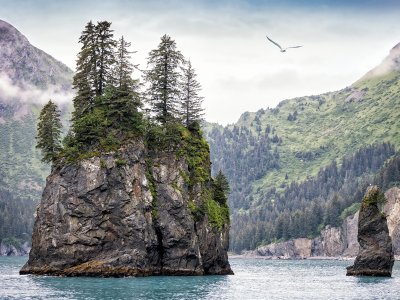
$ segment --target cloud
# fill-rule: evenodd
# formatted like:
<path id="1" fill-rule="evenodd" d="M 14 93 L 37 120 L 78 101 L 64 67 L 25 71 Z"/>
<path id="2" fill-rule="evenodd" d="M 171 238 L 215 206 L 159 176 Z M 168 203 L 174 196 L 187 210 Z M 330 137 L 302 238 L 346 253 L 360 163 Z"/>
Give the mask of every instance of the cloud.
<path id="1" fill-rule="evenodd" d="M 244 111 L 255 111 L 261 108 L 274 107 L 280 100 L 341 89 L 353 83 L 369 70 L 379 64 L 393 46 L 399 42 L 400 30 L 398 24 L 399 6 L 393 0 L 389 9 L 375 0 L 368 0 L 366 5 L 360 0 L 346 1 L 340 0 L 340 5 L 326 4 L 338 1 L 312 0 L 310 5 L 296 5 L 296 1 L 284 0 L 282 5 L 273 5 L 272 1 L 190 1 L 130 1 L 126 0 L 106 1 L 94 5 L 94 1 L 69 1 L 59 2 L 40 0 L 44 5 L 33 3 L 29 10 L 15 9 L 16 4 L 9 2 L 2 10 L 10 22 L 23 32 L 33 44 L 73 68 L 80 45 L 76 42 L 86 22 L 106 19 L 112 21 L 116 36 L 124 35 L 138 52 L 132 57 L 144 70 L 148 53 L 158 45 L 160 36 L 168 33 L 176 40 L 178 48 L 193 64 L 203 88 L 202 93 L 207 120 L 224 124 L 236 121 Z M 283 45 L 301 44 L 305 47 L 282 54 L 264 38 L 266 33 Z M 51 93 L 43 98 L 58 97 Z"/>
<path id="2" fill-rule="evenodd" d="M 50 100 L 50 99 L 58 104 L 64 104 L 68 102 L 71 102 L 74 95 L 72 91 L 62 91 L 59 87 L 55 86 L 51 86 L 45 90 L 41 89 L 29 84 L 24 84 L 20 85 L 14 84 L 11 78 L 4 72 L 0 74 L 0 100 L 7 102 L 15 102 L 28 103 L 43 104 Z"/>

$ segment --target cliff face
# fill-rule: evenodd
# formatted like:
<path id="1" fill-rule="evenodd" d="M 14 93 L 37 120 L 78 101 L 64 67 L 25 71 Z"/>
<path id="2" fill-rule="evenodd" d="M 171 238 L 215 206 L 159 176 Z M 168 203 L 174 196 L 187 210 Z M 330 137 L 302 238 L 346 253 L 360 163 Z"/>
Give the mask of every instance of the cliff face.
<path id="1" fill-rule="evenodd" d="M 280 243 L 277 243 L 259 247 L 253 253 L 257 255 L 285 258 L 329 257 L 355 257 L 359 251 L 359 244 L 357 240 L 359 215 L 359 211 L 353 215 L 347 217 L 343 222 L 341 227 L 335 227 L 327 226 L 321 232 L 319 236 L 313 239 L 300 238 Z M 385 196 L 387 200 L 384 206 L 383 210 L 387 217 L 387 225 L 392 242 L 395 255 L 400 255 L 400 188 L 394 187 L 385 192 Z"/>
<path id="2" fill-rule="evenodd" d="M 207 214 L 199 216 L 195 214 L 197 208 L 204 206 L 203 197 L 206 187 L 199 184 L 189 191 L 186 176 L 188 168 L 185 158 L 178 158 L 172 154 L 162 154 L 149 158 L 143 143 L 139 141 L 128 145 L 117 153 L 112 153 L 84 160 L 75 165 L 70 164 L 54 169 L 48 179 L 38 211 L 34 228 L 32 248 L 28 261 L 20 273 L 49 274 L 72 276 L 80 276 L 179 275 L 232 274 L 227 256 L 229 225 L 225 224 L 221 227 L 217 227 L 210 222 Z"/>

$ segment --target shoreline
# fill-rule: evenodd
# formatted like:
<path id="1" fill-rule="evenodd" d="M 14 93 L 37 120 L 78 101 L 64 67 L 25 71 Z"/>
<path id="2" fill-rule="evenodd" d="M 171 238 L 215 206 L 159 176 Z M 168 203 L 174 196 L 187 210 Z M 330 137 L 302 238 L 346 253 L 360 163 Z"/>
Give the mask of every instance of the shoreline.
<path id="1" fill-rule="evenodd" d="M 228 259 L 250 259 L 271 260 L 331 260 L 346 261 L 350 261 L 355 260 L 356 257 L 344 257 L 340 256 L 336 257 L 322 256 L 298 257 L 275 256 L 265 256 L 250 254 L 235 254 L 231 253 L 233 254 L 228 254 Z M 395 261 L 400 261 L 400 256 L 395 255 Z"/>
<path id="2" fill-rule="evenodd" d="M 276 256 L 268 256 L 254 255 L 228 254 L 228 259 L 250 259 L 271 260 L 333 260 L 348 261 L 353 260 L 356 258 L 354 257 L 329 257 L 321 256 L 301 257 L 296 257 Z M 400 260 L 400 256 L 399 258 L 395 260 Z"/>

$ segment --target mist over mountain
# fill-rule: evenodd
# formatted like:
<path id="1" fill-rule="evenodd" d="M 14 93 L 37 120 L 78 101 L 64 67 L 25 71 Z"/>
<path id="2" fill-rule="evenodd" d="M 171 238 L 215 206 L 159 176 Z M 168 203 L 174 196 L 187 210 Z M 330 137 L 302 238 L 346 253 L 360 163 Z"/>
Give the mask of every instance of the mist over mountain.
<path id="1" fill-rule="evenodd" d="M 360 80 L 361 81 L 372 78 L 382 76 L 391 72 L 395 72 L 400 70 L 400 43 L 397 44 L 397 45 L 392 48 L 388 56 L 377 66 L 364 75 Z"/>
<path id="2" fill-rule="evenodd" d="M 49 167 L 40 161 L 40 154 L 35 148 L 36 124 L 39 113 L 43 103 L 51 99 L 59 104 L 64 114 L 68 111 L 68 107 L 72 99 L 72 70 L 43 51 L 30 44 L 27 38 L 11 25 L 4 21 L 0 20 L 0 172 L 1 176 L 0 185 L 0 241 L 6 238 L 16 238 L 29 239 L 33 221 L 33 211 L 35 207 L 35 201 L 39 200 L 47 176 L 49 172 Z"/>

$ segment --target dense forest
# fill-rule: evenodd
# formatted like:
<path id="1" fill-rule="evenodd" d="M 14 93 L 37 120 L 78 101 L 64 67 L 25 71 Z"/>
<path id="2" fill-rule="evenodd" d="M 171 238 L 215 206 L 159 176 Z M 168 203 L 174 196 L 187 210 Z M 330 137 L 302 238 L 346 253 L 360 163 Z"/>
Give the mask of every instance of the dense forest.
<path id="1" fill-rule="evenodd" d="M 215 173 L 222 169 L 229 179 L 231 185 L 230 202 L 231 209 L 243 208 L 248 209 L 252 201 L 251 196 L 252 182 L 261 178 L 271 169 L 279 169 L 279 154 L 276 146 L 281 142 L 280 137 L 276 134 L 275 129 L 268 125 L 262 133 L 259 129 L 256 136 L 247 128 L 234 126 L 232 130 L 226 127 L 221 132 L 218 128 L 214 128 L 207 136 L 211 149 L 211 159 L 213 163 L 213 172 Z"/>
<path id="2" fill-rule="evenodd" d="M 279 186 L 267 189 L 260 187 L 254 187 L 253 183 L 261 179 L 270 170 L 280 170 L 281 160 L 278 147 L 282 144 L 282 139 L 277 133 L 275 128 L 268 123 L 262 131 L 257 115 L 251 125 L 257 130 L 250 130 L 246 127 L 214 127 L 208 133 L 207 137 L 211 146 L 211 155 L 213 162 L 213 172 L 223 169 L 231 185 L 230 204 L 232 209 L 231 250 L 239 252 L 245 249 L 253 249 L 257 246 L 275 241 L 301 237 L 312 237 L 317 235 L 323 227 L 327 225 L 338 226 L 344 217 L 357 209 L 357 205 L 351 206 L 360 201 L 367 185 L 374 182 L 374 176 L 384 165 L 387 160 L 395 154 L 394 146 L 389 143 L 376 144 L 362 148 L 353 155 L 344 157 L 341 161 L 334 160 L 327 166 L 321 169 L 315 177 L 310 177 L 304 181 L 291 180 L 291 174 L 282 174 L 285 178 L 285 182 Z M 395 182 L 398 177 L 395 160 L 381 171 L 385 182 Z M 296 152 L 295 158 L 306 161 L 314 159 L 320 154 L 316 152 Z M 290 122 L 299 115 L 295 113 L 289 116 Z M 387 183 L 379 182 L 383 188 L 387 188 Z"/>
<path id="3" fill-rule="evenodd" d="M 31 236 L 34 218 L 33 217 L 37 202 L 30 198 L 25 198 L 17 197 L 10 192 L 3 180 L 5 174 L 0 171 L 0 242 L 5 239 L 14 243 L 18 243 L 22 241 L 30 241 L 30 236 Z"/>
<path id="4" fill-rule="evenodd" d="M 270 243 L 275 241 L 301 237 L 315 237 L 326 225 L 339 226 L 344 218 L 358 210 L 360 202 L 367 186 L 376 183 L 385 189 L 391 186 L 400 184 L 400 156 L 396 156 L 384 166 L 386 160 L 396 153 L 392 145 L 384 143 L 380 145 L 372 145 L 360 150 L 352 156 L 343 158 L 339 167 L 335 160 L 328 166 L 320 170 L 317 176 L 300 183 L 292 182 L 280 193 L 275 188 L 268 191 L 260 191 L 262 199 L 246 212 L 240 211 L 233 214 L 231 249 L 235 251 L 240 251 L 246 249 L 252 249 L 262 244 Z"/>
<path id="5" fill-rule="evenodd" d="M 253 249 L 260 245 L 297 237 L 314 237 L 327 225 L 338 225 L 345 216 L 357 210 L 357 204 L 367 185 L 374 182 L 375 175 L 381 170 L 395 182 L 396 172 L 382 170 L 385 164 L 400 146 L 398 131 L 400 124 L 399 112 L 400 72 L 393 70 L 377 78 L 363 78 L 352 85 L 341 90 L 318 95 L 300 97 L 281 101 L 277 107 L 261 109 L 255 112 L 244 112 L 236 123 L 224 126 L 204 122 L 203 127 L 210 145 L 214 174 L 221 170 L 226 174 L 231 186 L 231 191 L 229 201 L 231 209 L 231 250 L 238 252 L 245 249 Z M 353 94 L 363 94 L 355 102 L 351 99 Z"/>

